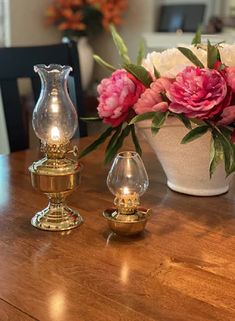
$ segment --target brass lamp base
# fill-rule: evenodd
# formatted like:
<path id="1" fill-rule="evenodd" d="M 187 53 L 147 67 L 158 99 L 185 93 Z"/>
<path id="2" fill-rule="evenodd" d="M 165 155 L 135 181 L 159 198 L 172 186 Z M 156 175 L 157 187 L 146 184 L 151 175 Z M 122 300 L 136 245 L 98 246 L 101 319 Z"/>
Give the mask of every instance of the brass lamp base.
<path id="1" fill-rule="evenodd" d="M 147 222 L 151 215 L 151 209 L 147 209 L 140 207 L 138 207 L 136 211 L 132 214 L 122 214 L 118 213 L 117 209 L 113 208 L 109 208 L 104 211 L 103 215 L 107 221 L 109 226 L 112 231 L 119 235 L 124 236 L 129 236 L 138 234 L 142 232 L 145 228 Z"/>
<path id="2" fill-rule="evenodd" d="M 65 202 L 66 197 L 78 188 L 80 181 L 82 166 L 81 164 L 74 160 L 65 158 L 59 159 L 51 159 L 45 158 L 32 164 L 29 169 L 31 176 L 32 185 L 37 190 L 47 195 L 49 199 L 49 205 L 44 209 L 35 214 L 35 216 L 31 219 L 31 223 L 33 226 L 42 230 L 53 231 L 62 231 L 72 229 L 80 225 L 83 221 L 83 220 L 79 213 L 68 207 Z"/>
<path id="3" fill-rule="evenodd" d="M 35 215 L 31 220 L 31 224 L 35 227 L 43 230 L 54 231 L 58 231 L 69 230 L 74 228 L 77 227 L 83 223 L 83 220 L 79 213 L 70 208 L 65 205 L 53 206 L 50 203 L 47 208 L 35 214 Z"/>

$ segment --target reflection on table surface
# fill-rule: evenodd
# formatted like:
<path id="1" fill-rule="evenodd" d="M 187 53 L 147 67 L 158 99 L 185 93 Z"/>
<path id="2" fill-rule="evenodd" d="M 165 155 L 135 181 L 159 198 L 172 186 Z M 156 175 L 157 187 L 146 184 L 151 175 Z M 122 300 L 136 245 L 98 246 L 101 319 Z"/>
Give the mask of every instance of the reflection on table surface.
<path id="1" fill-rule="evenodd" d="M 34 213 L 44 207 L 47 202 L 46 197 L 32 189 L 28 169 L 33 160 L 38 159 L 38 151 L 25 151 L 0 157 L 0 285 L 0 320 L 88 320 L 112 321 L 121 320 L 139 321 L 198 320 L 235 320 L 235 284 L 234 280 L 235 266 L 234 252 L 235 248 L 235 188 L 233 184 L 227 194 L 215 197 L 193 197 L 173 192 L 167 188 L 165 176 L 154 154 L 145 142 L 143 158 L 150 180 L 150 186 L 141 201 L 144 206 L 153 210 L 153 214 L 144 233 L 130 238 L 118 236 L 110 231 L 102 215 L 103 210 L 112 205 L 113 198 L 106 185 L 106 179 L 109 168 L 102 164 L 104 146 L 82 160 L 84 165 L 81 186 L 69 199 L 69 204 L 80 212 L 86 221 L 82 226 L 71 231 L 61 233 L 40 231 L 31 226 L 30 220 Z M 91 138 L 80 140 L 80 147 L 84 146 Z M 134 149 L 131 145 L 124 148 Z"/>

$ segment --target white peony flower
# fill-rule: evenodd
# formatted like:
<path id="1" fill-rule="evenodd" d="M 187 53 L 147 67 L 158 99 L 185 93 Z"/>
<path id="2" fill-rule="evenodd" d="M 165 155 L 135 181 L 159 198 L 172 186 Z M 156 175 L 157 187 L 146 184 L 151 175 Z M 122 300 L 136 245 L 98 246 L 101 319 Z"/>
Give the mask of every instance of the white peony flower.
<path id="1" fill-rule="evenodd" d="M 173 49 L 168 49 L 162 52 L 153 52 L 148 54 L 146 58 L 142 64 L 153 76 L 154 74 L 154 67 L 160 73 L 161 77 L 175 78 L 177 74 L 183 70 L 186 66 L 190 66 L 195 65 L 191 61 L 184 56 L 177 48 L 171 48 Z M 206 68 L 207 60 L 207 53 L 204 49 L 198 48 L 194 46 L 188 46 L 182 45 L 182 47 L 189 48 L 198 58 L 203 64 Z"/>

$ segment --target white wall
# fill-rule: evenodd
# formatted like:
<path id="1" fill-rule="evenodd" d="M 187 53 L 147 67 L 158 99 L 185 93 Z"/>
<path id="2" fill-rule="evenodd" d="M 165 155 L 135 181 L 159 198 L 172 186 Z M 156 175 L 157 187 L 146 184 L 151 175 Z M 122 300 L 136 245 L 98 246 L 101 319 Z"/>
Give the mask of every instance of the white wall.
<path id="1" fill-rule="evenodd" d="M 232 8 L 232 12 L 234 16 L 235 10 L 235 0 L 225 0 L 226 4 L 226 8 L 225 13 L 226 15 L 230 15 L 231 11 Z"/>
<path id="2" fill-rule="evenodd" d="M 5 0 L 8 4 L 9 8 L 10 24 L 7 45 L 11 46 L 34 45 L 53 43 L 59 42 L 61 38 L 60 32 L 53 27 L 47 27 L 44 23 L 44 16 L 46 8 L 50 2 L 49 0 Z M 158 4 L 160 0 L 129 0 L 129 10 L 125 13 L 124 25 L 119 28 L 120 33 L 125 39 L 130 50 L 131 57 L 135 57 L 137 50 L 139 41 L 141 37 L 141 33 L 145 31 L 152 31 L 154 27 L 155 8 Z M 104 33 L 90 40 L 95 52 L 111 62 L 112 63 L 117 63 L 118 61 L 117 55 L 112 42 L 110 40 L 111 38 L 109 33 Z M 95 78 L 99 79 L 104 76 L 104 71 L 96 65 L 95 72 Z"/>
<path id="3" fill-rule="evenodd" d="M 129 0 L 129 9 L 126 13 L 124 23 L 118 30 L 125 41 L 128 47 L 131 58 L 134 61 L 136 57 L 139 43 L 143 32 L 153 31 L 155 22 L 156 11 L 159 4 L 160 0 Z M 119 59 L 110 35 L 109 33 L 104 33 L 94 39 L 92 45 L 95 53 L 99 55 L 103 58 L 108 61 L 112 64 L 118 65 Z M 105 70 L 96 65 L 95 70 L 95 78 L 98 79 L 102 78 L 106 74 Z"/>
<path id="4" fill-rule="evenodd" d="M 9 4 L 10 27 L 8 45 L 18 46 L 25 45 L 33 45 L 53 43 L 59 42 L 61 38 L 60 32 L 51 26 L 49 27 L 45 26 L 44 21 L 44 16 L 46 8 L 50 2 L 50 0 L 4 0 Z M 130 55 L 132 59 L 135 59 L 141 34 L 145 32 L 150 32 L 154 30 L 157 9 L 160 4 L 172 2 L 178 3 L 183 1 L 188 2 L 196 1 L 200 2 L 203 0 L 129 0 L 129 9 L 125 15 L 124 24 L 118 29 L 128 45 Z M 118 64 L 118 57 L 109 33 L 104 33 L 91 39 L 91 44 L 95 52 L 110 62 L 116 65 Z M 207 0 L 208 3 L 213 3 L 218 13 L 222 11 L 221 5 L 225 5 L 226 1 L 230 3 L 235 2 L 235 0 Z M 96 65 L 95 69 L 94 78 L 99 80 L 105 75 L 105 71 Z"/>
<path id="5" fill-rule="evenodd" d="M 46 27 L 44 23 L 44 16 L 47 5 L 48 7 L 49 0 L 7 0 L 9 9 L 10 22 L 9 31 L 8 41 L 7 45 L 13 46 L 30 45 L 36 45 L 54 43 L 60 41 L 60 35 L 56 29 Z"/>

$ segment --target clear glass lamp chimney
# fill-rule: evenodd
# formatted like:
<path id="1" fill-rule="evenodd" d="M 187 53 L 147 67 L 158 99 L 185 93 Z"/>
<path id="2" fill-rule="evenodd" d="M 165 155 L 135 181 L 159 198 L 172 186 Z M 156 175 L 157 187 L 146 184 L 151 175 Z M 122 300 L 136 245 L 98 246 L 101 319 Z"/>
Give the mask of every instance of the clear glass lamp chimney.
<path id="1" fill-rule="evenodd" d="M 143 195 L 147 188 L 149 184 L 149 180 L 143 162 L 138 153 L 131 151 L 125 151 L 119 153 L 115 158 L 112 165 L 107 178 L 107 185 L 109 189 L 113 195 L 127 195 L 136 194 L 139 196 Z"/>
<path id="2" fill-rule="evenodd" d="M 48 65 L 34 65 L 34 70 L 39 74 L 42 86 L 40 96 L 33 112 L 32 123 L 36 136 L 40 139 L 43 145 L 66 145 L 74 135 L 78 125 L 78 120 L 76 110 L 68 94 L 67 85 L 68 76 L 72 69 L 70 66 L 63 66 L 54 64 Z"/>

